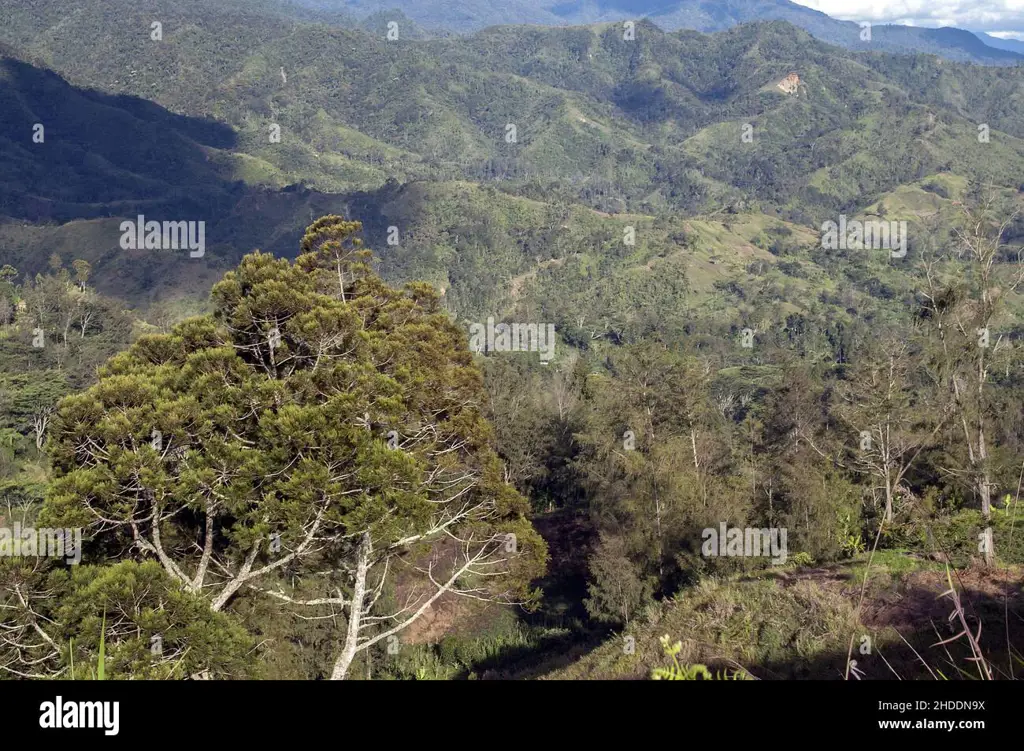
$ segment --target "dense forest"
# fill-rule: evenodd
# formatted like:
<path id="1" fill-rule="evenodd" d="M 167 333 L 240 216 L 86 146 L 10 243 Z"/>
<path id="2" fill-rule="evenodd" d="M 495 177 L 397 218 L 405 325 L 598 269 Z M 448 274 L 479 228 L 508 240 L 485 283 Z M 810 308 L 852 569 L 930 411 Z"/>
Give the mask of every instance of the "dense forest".
<path id="1" fill-rule="evenodd" d="M 401 14 L 383 13 L 356 25 L 347 16 L 267 2 L 37 3 L 0 3 L 0 291 L 0 675 L 4 678 L 384 679 L 597 678 L 1019 678 L 1024 662 L 1021 590 L 1024 542 L 1016 524 L 1024 467 L 1024 216 L 1024 70 L 873 49 L 832 47 L 784 21 L 745 24 L 710 34 L 621 21 L 561 28 L 497 26 L 466 36 L 428 33 Z M 203 224 L 203 252 L 124 241 L 148 220 Z M 19 547 L 10 529 L 46 531 L 61 555 Z"/>

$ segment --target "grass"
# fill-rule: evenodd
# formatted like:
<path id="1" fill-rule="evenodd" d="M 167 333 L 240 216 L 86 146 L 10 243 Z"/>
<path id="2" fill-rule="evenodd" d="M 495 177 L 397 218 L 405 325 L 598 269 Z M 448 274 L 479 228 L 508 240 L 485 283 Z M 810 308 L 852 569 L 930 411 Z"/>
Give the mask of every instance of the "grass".
<path id="1" fill-rule="evenodd" d="M 549 676 L 558 679 L 615 678 L 645 678 L 664 663 L 662 637 L 667 634 L 679 639 L 681 645 L 677 655 L 679 663 L 707 665 L 713 672 L 742 665 L 756 677 L 796 677 L 807 670 L 810 663 L 842 649 L 853 624 L 851 603 L 838 594 L 803 581 L 788 587 L 773 579 L 737 578 L 729 580 L 708 579 L 663 604 L 644 622 L 633 625 L 628 633 L 613 638 L 576 663 Z M 787 670 L 789 676 L 759 672 L 755 665 L 786 666 L 772 669 L 771 673 Z"/>
<path id="2" fill-rule="evenodd" d="M 1021 667 L 1024 661 L 1010 645 L 1019 642 L 1019 633 L 1003 634 L 1004 602 L 991 594 L 982 569 L 948 575 L 946 564 L 909 554 L 906 550 L 877 550 L 871 560 L 867 587 L 868 554 L 826 566 L 785 566 L 722 578 L 709 578 L 654 607 L 622 633 L 614 634 L 579 660 L 544 676 L 551 679 L 648 679 L 657 671 L 673 671 L 666 664 L 666 644 L 672 647 L 677 679 L 698 679 L 706 671 L 713 677 L 734 677 L 737 671 L 758 679 L 843 679 L 849 659 L 853 679 L 904 679 L 979 678 L 979 674 L 1011 677 L 1015 668 L 1004 665 L 1008 646 Z M 972 663 L 978 655 L 1001 655 L 1000 669 L 986 672 Z M 864 590 L 863 608 L 857 609 L 862 586 Z M 1011 632 L 1016 630 L 1011 602 Z M 958 617 L 950 629 L 949 612 Z M 985 626 L 978 639 L 979 621 Z"/>
<path id="3" fill-rule="evenodd" d="M 883 584 L 890 584 L 903 580 L 913 572 L 925 570 L 943 570 L 943 564 L 926 559 L 910 555 L 909 551 L 897 549 L 877 550 L 871 563 L 870 582 L 876 585 Z M 857 584 L 861 584 L 868 573 L 869 557 L 866 553 L 856 557 L 850 565 L 850 570 L 854 580 Z"/>
<path id="4" fill-rule="evenodd" d="M 500 624 L 499 628 L 478 636 L 455 634 L 447 636 L 436 644 L 421 644 L 404 647 L 400 655 L 391 658 L 383 669 L 389 677 L 400 679 L 431 680 L 476 679 L 488 673 L 489 666 L 507 663 L 509 655 L 525 655 L 542 648 L 545 642 L 568 634 L 568 630 L 533 627 L 514 621 L 510 625 Z"/>

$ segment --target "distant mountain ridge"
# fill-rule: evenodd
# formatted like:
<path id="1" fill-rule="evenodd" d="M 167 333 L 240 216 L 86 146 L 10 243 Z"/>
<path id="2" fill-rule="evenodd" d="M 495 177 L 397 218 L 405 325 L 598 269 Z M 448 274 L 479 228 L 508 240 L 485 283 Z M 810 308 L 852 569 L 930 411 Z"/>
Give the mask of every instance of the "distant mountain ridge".
<path id="1" fill-rule="evenodd" d="M 477 31 L 491 25 L 524 24 L 554 26 L 579 25 L 647 18 L 666 31 L 688 29 L 706 33 L 725 30 L 739 24 L 757 21 L 783 20 L 802 28 L 820 40 L 855 50 L 934 54 L 953 60 L 993 65 L 1015 65 L 1024 60 L 1024 44 L 948 27 L 935 29 L 893 25 L 873 25 L 870 41 L 862 41 L 859 23 L 837 20 L 823 13 L 786 0 L 514 0 L 496 4 L 488 0 L 307 0 L 298 0 L 302 5 L 322 11 L 340 11 L 359 18 L 384 12 L 399 12 L 427 30 Z"/>
<path id="2" fill-rule="evenodd" d="M 1006 50 L 1021 54 L 1024 54 L 1024 42 L 1016 39 L 1004 39 L 981 32 L 975 32 L 976 36 L 986 45 L 997 49 Z"/>

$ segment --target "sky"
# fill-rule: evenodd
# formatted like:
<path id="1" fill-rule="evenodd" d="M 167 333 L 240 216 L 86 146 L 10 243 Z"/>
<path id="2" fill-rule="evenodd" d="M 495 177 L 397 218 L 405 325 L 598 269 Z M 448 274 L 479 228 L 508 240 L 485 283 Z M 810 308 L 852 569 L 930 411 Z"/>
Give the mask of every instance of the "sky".
<path id="1" fill-rule="evenodd" d="M 1024 39 L 1024 0 L 792 0 L 797 3 L 843 20 L 866 21 L 877 23 L 895 23 L 928 27 L 951 26 L 984 32 L 1006 38 Z"/>

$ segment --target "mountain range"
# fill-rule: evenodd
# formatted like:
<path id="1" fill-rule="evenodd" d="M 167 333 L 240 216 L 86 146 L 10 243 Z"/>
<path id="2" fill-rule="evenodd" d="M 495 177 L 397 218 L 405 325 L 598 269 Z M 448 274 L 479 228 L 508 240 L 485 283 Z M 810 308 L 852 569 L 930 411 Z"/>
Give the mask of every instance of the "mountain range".
<path id="1" fill-rule="evenodd" d="M 909 187 L 929 207 L 938 195 L 920 191 L 936 174 L 945 187 L 983 178 L 1015 189 L 1024 170 L 1024 104 L 1018 68 L 954 65 L 933 57 L 842 51 L 785 22 L 746 24 L 710 35 L 637 23 L 635 40 L 625 41 L 617 23 L 565 28 L 495 27 L 468 36 L 390 41 L 378 31 L 333 25 L 234 3 L 159 2 L 143 12 L 125 0 L 70 12 L 58 0 L 39 0 L 30 12 L 12 0 L 0 0 L 6 18 L 0 41 L 8 45 L 0 96 L 5 99 L 3 210 L 10 220 L 0 231 L 14 258 L 30 272 L 44 268 L 49 248 L 89 237 L 82 250 L 110 291 L 138 305 L 189 294 L 255 246 L 290 253 L 305 223 L 318 211 L 347 209 L 363 218 L 371 246 L 387 248 L 388 227 L 400 226 L 403 242 L 381 256 L 385 272 L 397 278 L 427 278 L 447 291 L 449 306 L 468 316 L 523 301 L 530 282 L 569 271 L 562 265 L 599 233 L 620 233 L 623 222 L 722 212 L 775 217 L 795 227 L 813 227 L 840 213 L 858 213 Z M 162 212 L 207 221 L 212 249 L 202 261 L 165 256 L 144 264 L 118 247 L 117 218 Z M 656 256 L 671 256 L 682 229 L 665 227 L 641 246 Z M 710 230 L 716 247 L 750 246 L 752 237 Z M 29 140 L 34 123 L 50 123 L 45 145 Z M 151 18 L 163 18 L 163 40 L 149 39 Z M 512 235 L 503 230 L 515 215 L 522 221 Z M 620 266 L 627 260 L 614 254 L 600 262 Z"/>
<path id="2" fill-rule="evenodd" d="M 380 13 L 399 12 L 426 29 L 470 32 L 500 24 L 577 25 L 648 18 L 666 31 L 689 29 L 707 33 L 721 31 L 743 23 L 777 20 L 786 21 L 807 31 L 820 40 L 857 50 L 936 54 L 948 59 L 1000 65 L 1015 65 L 1024 59 L 1024 43 L 948 27 L 931 29 L 899 25 L 873 25 L 870 40 L 864 40 L 860 23 L 834 19 L 823 13 L 787 0 L 517 0 L 504 3 L 494 3 L 482 0 L 300 0 L 303 5 L 322 10 L 340 11 L 357 18 Z"/>

